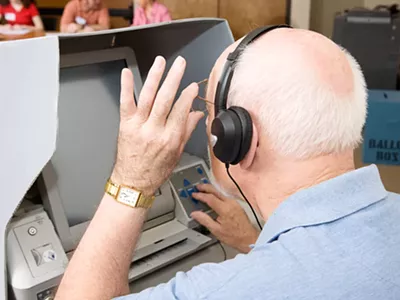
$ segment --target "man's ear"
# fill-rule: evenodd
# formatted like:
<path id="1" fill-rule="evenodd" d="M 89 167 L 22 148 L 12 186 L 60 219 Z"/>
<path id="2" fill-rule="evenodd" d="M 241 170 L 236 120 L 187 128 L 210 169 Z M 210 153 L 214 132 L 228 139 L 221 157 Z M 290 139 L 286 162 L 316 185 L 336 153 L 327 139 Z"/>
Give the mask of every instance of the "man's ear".
<path id="1" fill-rule="evenodd" d="M 253 125 L 253 132 L 252 139 L 251 143 L 250 148 L 244 159 L 240 162 L 240 167 L 243 169 L 249 169 L 253 163 L 254 161 L 257 148 L 258 147 L 259 137 L 258 131 L 254 124 Z"/>

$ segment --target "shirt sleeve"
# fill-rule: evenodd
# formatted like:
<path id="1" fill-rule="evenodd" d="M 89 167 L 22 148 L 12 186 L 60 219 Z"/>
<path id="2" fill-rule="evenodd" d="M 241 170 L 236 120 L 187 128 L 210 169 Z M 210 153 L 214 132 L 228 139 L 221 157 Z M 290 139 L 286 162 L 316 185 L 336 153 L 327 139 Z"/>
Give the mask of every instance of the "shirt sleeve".
<path id="1" fill-rule="evenodd" d="M 34 4 L 31 4 L 29 8 L 29 11 L 32 18 L 38 16 L 39 16 L 39 12 L 37 8 Z"/>
<path id="2" fill-rule="evenodd" d="M 75 22 L 76 12 L 76 8 L 75 1 L 70 1 L 65 7 L 63 13 L 60 23 L 60 25 L 67 25 Z"/>
<path id="3" fill-rule="evenodd" d="M 161 22 L 171 21 L 172 19 L 170 14 L 167 8 L 165 8 L 165 10 L 162 15 L 161 18 Z"/>
<path id="4" fill-rule="evenodd" d="M 108 8 L 104 7 L 105 8 L 102 8 L 99 15 L 98 24 L 104 27 L 109 28 L 110 28 L 110 19 L 109 12 Z"/>
<path id="5" fill-rule="evenodd" d="M 244 271 L 251 266 L 248 261 L 246 256 L 239 254 L 235 259 L 226 261 L 220 264 L 212 263 L 203 264 L 193 268 L 192 270 L 186 273 L 181 272 L 177 273 L 176 277 L 167 283 L 145 290 L 140 293 L 126 296 L 115 299 L 116 300 L 156 300 L 160 299 L 171 300 L 181 299 L 179 300 L 203 299 L 207 298 L 209 294 L 222 288 L 234 278 L 237 276 L 238 272 Z"/>
<path id="6" fill-rule="evenodd" d="M 165 284 L 161 284 L 155 287 L 147 289 L 137 294 L 133 294 L 115 299 L 113 300 L 157 300 L 161 299 L 165 300 L 186 299 L 199 299 L 199 297 L 196 297 L 195 293 L 193 290 L 194 287 L 189 277 L 184 273 L 179 273 L 172 280 Z"/>

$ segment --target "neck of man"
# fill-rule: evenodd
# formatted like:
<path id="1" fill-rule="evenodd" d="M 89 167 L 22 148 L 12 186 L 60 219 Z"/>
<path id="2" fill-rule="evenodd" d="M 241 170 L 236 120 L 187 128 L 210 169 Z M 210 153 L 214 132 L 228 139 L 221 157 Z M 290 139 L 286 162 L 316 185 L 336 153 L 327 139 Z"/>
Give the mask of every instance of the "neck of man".
<path id="1" fill-rule="evenodd" d="M 267 220 L 280 204 L 289 197 L 297 192 L 311 187 L 323 182 L 339 176 L 355 169 L 354 164 L 353 151 L 347 153 L 343 153 L 339 155 L 328 155 L 308 160 L 301 161 L 284 158 L 279 158 L 275 159 L 259 173 L 257 184 L 252 183 L 248 183 L 248 186 L 255 186 L 264 187 L 261 189 L 256 189 L 252 188 L 249 196 L 257 202 L 254 203 L 264 219 Z"/>

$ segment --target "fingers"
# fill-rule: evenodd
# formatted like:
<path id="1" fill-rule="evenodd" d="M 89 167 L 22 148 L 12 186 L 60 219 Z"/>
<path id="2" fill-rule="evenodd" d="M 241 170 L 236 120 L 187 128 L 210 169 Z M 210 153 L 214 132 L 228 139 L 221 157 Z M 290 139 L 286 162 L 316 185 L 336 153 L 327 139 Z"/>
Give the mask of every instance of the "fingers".
<path id="1" fill-rule="evenodd" d="M 219 229 L 220 224 L 215 221 L 208 215 L 203 212 L 199 211 L 196 211 L 191 214 L 191 217 L 195 220 L 200 224 L 204 226 L 209 229 L 212 233 Z"/>
<path id="2" fill-rule="evenodd" d="M 180 85 L 186 66 L 186 61 L 182 57 L 178 57 L 173 64 L 165 80 L 156 97 L 151 113 L 150 118 L 154 120 L 156 123 L 164 125 L 166 121 L 167 116 L 171 110 L 172 104 L 176 96 L 177 91 Z"/>
<path id="3" fill-rule="evenodd" d="M 121 74 L 121 82 L 120 105 L 120 113 L 121 119 L 126 119 L 132 117 L 136 109 L 136 105 L 134 99 L 134 80 L 132 72 L 128 69 L 123 69 L 122 73 Z"/>
<path id="4" fill-rule="evenodd" d="M 219 215 L 223 214 L 224 209 L 223 206 L 224 202 L 212 194 L 208 193 L 204 193 L 200 192 L 202 193 L 193 193 L 192 196 L 193 198 L 202 202 L 206 204 L 212 209 Z"/>
<path id="5" fill-rule="evenodd" d="M 201 192 L 204 193 L 212 194 L 218 198 L 222 201 L 225 201 L 226 199 L 213 185 L 209 184 L 200 184 L 195 187 Z"/>
<path id="6" fill-rule="evenodd" d="M 141 92 L 138 103 L 137 113 L 138 121 L 145 122 L 148 118 L 152 109 L 155 97 L 156 96 L 161 79 L 164 73 L 166 63 L 163 57 L 158 56 L 155 61 L 149 72 Z"/>
<path id="7" fill-rule="evenodd" d="M 204 117 L 204 113 L 202 112 L 191 112 L 189 115 L 186 126 L 186 131 L 184 137 L 184 144 L 185 146 L 191 136 L 199 121 Z"/>
<path id="8" fill-rule="evenodd" d="M 192 105 L 193 101 L 198 94 L 199 88 L 197 84 L 193 83 L 183 91 L 181 95 L 175 104 L 173 109 L 168 119 L 167 129 L 173 131 L 179 139 L 179 142 L 183 142 L 184 133 L 187 131 L 187 123 L 189 115 Z"/>

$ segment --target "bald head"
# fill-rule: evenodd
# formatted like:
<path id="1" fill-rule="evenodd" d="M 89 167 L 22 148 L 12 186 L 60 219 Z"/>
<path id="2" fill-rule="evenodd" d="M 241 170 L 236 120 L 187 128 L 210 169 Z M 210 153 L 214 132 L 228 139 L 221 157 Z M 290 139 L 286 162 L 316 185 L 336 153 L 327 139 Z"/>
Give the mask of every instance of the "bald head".
<path id="1" fill-rule="evenodd" d="M 281 154 L 301 158 L 314 157 L 322 154 L 342 152 L 356 148 L 361 139 L 361 132 L 366 116 L 366 96 L 365 81 L 358 64 L 349 54 L 327 38 L 314 32 L 296 29 L 276 29 L 265 34 L 248 46 L 237 63 L 228 99 L 228 106 L 242 106 L 250 112 L 262 135 L 266 136 L 270 142 L 268 146 Z M 237 47 L 239 41 L 227 49 L 217 61 L 210 78 L 210 97 L 214 100 L 216 83 L 220 77 L 227 55 Z"/>
<path id="2" fill-rule="evenodd" d="M 312 31 L 297 29 L 292 29 L 284 28 L 274 30 L 262 36 L 254 42 L 257 48 L 262 49 L 263 55 L 259 58 L 265 61 L 267 57 L 270 58 L 269 62 L 270 72 L 284 73 L 292 69 L 296 69 L 300 72 L 310 72 L 316 77 L 314 78 L 341 95 L 351 94 L 354 89 L 353 73 L 351 64 L 345 51 L 329 39 L 322 35 Z M 228 47 L 218 59 L 211 74 L 212 79 L 219 78 L 229 53 L 233 52 L 242 40 L 241 39 Z"/>
<path id="3" fill-rule="evenodd" d="M 347 95 L 352 92 L 354 88 L 353 75 L 351 66 L 343 50 L 330 40 L 324 36 L 311 31 L 295 29 L 283 29 L 270 32 L 260 39 L 258 47 L 264 49 L 266 55 L 271 57 L 270 65 L 272 70 L 281 71 L 278 73 L 284 73 L 284 71 L 293 68 L 300 72 L 310 72 L 310 75 L 315 75 L 314 79 L 334 91 L 339 95 Z"/>

